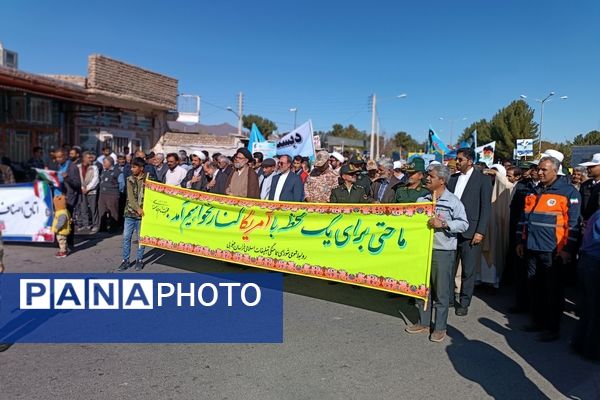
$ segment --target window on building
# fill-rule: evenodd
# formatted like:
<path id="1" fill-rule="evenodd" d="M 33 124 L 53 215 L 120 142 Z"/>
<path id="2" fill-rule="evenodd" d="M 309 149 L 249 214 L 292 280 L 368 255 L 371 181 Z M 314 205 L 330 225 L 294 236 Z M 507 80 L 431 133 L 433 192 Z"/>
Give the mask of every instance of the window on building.
<path id="1" fill-rule="evenodd" d="M 28 121 L 26 106 L 26 98 L 23 96 L 17 96 L 11 97 L 10 104 L 10 109 L 9 113 L 13 120 L 18 121 Z"/>
<path id="2" fill-rule="evenodd" d="M 58 142 L 57 137 L 57 133 L 51 132 L 38 132 L 36 136 L 37 145 L 43 148 L 44 155 L 48 155 L 51 147 L 56 145 Z"/>
<path id="3" fill-rule="evenodd" d="M 125 137 L 121 137 L 115 136 L 113 138 L 113 151 L 117 153 L 123 153 L 125 147 L 129 147 L 129 138 Z"/>
<path id="4" fill-rule="evenodd" d="M 33 122 L 45 124 L 51 124 L 52 120 L 51 107 L 51 101 L 43 99 L 35 98 L 31 98 L 31 121 Z"/>
<path id="5" fill-rule="evenodd" d="M 12 150 L 10 153 L 12 161 L 21 162 L 25 162 L 28 158 L 30 154 L 31 150 L 31 136 L 30 132 L 26 131 L 17 131 L 15 136 L 14 143 L 11 149 Z"/>

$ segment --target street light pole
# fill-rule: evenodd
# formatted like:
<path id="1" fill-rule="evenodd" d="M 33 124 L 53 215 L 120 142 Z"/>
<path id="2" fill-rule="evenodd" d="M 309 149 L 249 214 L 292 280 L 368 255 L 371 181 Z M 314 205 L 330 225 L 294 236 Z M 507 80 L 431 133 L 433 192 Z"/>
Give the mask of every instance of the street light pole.
<path id="1" fill-rule="evenodd" d="M 375 160 L 379 158 L 380 139 L 379 134 L 379 122 L 377 116 L 377 107 L 376 94 L 374 93 L 371 98 L 372 102 L 371 104 L 372 108 L 371 112 L 372 112 L 371 130 L 370 151 L 369 158 Z M 394 97 L 402 100 L 408 96 L 405 92 Z M 377 144 L 375 144 L 375 140 L 377 140 Z"/>
<path id="2" fill-rule="evenodd" d="M 540 111 L 539 137 L 538 138 L 539 143 L 538 144 L 538 151 L 541 155 L 542 151 L 542 144 L 543 122 L 543 118 L 544 106 L 545 102 L 549 100 L 551 97 L 555 95 L 555 92 L 551 91 L 544 99 L 540 100 L 541 99 L 536 99 L 535 101 L 541 104 Z M 527 96 L 523 94 L 519 96 L 523 99 L 527 99 Z M 564 100 L 568 98 L 568 96 L 561 96 L 560 99 Z"/>
<path id="3" fill-rule="evenodd" d="M 238 100 L 238 135 L 241 136 L 242 134 L 242 126 L 243 120 L 242 122 L 243 110 L 243 93 L 239 91 Z"/>
<path id="4" fill-rule="evenodd" d="M 242 121 L 243 113 L 243 94 L 241 91 L 238 95 L 238 112 L 234 111 L 230 105 L 226 109 L 234 114 L 238 119 L 238 136 L 242 136 L 242 127 L 243 119 Z"/>
<path id="5" fill-rule="evenodd" d="M 298 108 L 296 107 L 292 108 L 290 108 L 289 111 L 294 113 L 294 129 L 296 129 L 297 125 L 297 114 Z"/>

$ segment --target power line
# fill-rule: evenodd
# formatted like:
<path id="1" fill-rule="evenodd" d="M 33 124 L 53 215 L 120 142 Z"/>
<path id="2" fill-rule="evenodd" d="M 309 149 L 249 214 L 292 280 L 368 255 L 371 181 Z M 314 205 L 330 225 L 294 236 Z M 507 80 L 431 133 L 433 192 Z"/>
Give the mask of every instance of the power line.
<path id="1" fill-rule="evenodd" d="M 214 107 L 225 111 L 230 111 L 225 107 L 221 106 L 210 102 L 203 98 L 202 97 L 202 102 L 209 105 Z"/>

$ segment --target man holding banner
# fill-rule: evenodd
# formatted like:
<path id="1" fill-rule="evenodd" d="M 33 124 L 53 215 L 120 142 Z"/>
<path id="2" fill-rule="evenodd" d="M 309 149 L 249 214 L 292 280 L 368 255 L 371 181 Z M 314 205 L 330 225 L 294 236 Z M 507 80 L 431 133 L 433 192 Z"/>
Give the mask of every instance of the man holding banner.
<path id="1" fill-rule="evenodd" d="M 357 174 L 361 171 L 354 169 L 351 165 L 347 164 L 342 166 L 340 172 L 343 183 L 331 192 L 330 201 L 332 203 L 349 203 L 353 204 L 364 203 L 369 203 L 371 202 L 366 190 L 363 187 L 356 184 L 357 180 Z"/>
<path id="2" fill-rule="evenodd" d="M 339 176 L 330 165 L 329 160 L 329 154 L 325 149 L 318 152 L 314 165 L 314 168 L 311 172 L 305 184 L 305 196 L 307 202 L 318 203 L 325 203 L 329 202 L 331 193 L 339 184 L 338 180 Z"/>
<path id="3" fill-rule="evenodd" d="M 280 201 L 302 202 L 304 199 L 304 185 L 299 175 L 296 174 L 291 170 L 292 166 L 292 158 L 288 155 L 282 155 L 279 160 L 279 174 L 275 175 L 272 179 L 269 196 L 269 200 Z"/>
<path id="4" fill-rule="evenodd" d="M 429 333 L 432 319 L 432 306 L 436 311 L 430 340 L 434 342 L 442 342 L 446 336 L 446 329 L 451 291 L 450 284 L 453 278 L 457 244 L 457 234 L 465 232 L 469 226 L 464 206 L 458 197 L 445 188 L 450 178 L 448 167 L 441 165 L 434 165 L 429 168 L 426 180 L 426 187 L 431 193 L 419 199 L 418 202 L 430 202 L 434 201 L 436 216 L 429 219 L 428 227 L 435 230 L 434 236 L 431 267 L 431 288 L 428 299 L 427 304 L 420 300 L 416 301 L 419 312 L 419 319 L 417 323 L 404 329 L 410 334 Z"/>

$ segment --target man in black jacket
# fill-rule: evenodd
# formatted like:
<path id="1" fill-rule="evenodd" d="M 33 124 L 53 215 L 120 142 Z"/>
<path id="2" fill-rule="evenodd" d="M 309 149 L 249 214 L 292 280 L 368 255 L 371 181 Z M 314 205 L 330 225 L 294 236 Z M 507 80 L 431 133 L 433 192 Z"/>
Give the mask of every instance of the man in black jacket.
<path id="1" fill-rule="evenodd" d="M 190 156 L 192 167 L 187 173 L 185 178 L 181 183 L 182 187 L 193 190 L 204 191 L 208 182 L 204 172 L 203 165 L 204 160 L 205 161 L 206 157 L 204 153 L 200 151 L 193 151 Z"/>
<path id="2" fill-rule="evenodd" d="M 469 227 L 467 231 L 458 235 L 458 257 L 461 262 L 462 268 L 460 298 L 459 303 L 455 303 L 455 312 L 459 317 L 467 315 L 473 293 L 475 281 L 475 273 L 480 267 L 482 254 L 481 243 L 487 230 L 491 211 L 491 198 L 492 186 L 491 179 L 473 168 L 475 155 L 473 150 L 469 148 L 463 148 L 458 150 L 456 159 L 458 172 L 452 176 L 448 185 L 448 189 L 461 199 L 466 211 Z"/>
<path id="3" fill-rule="evenodd" d="M 119 186 L 119 176 L 121 173 L 114 165 L 114 160 L 110 157 L 105 157 L 103 161 L 103 169 L 100 174 L 98 210 L 100 221 L 100 230 L 106 229 L 112 232 L 119 224 L 120 219 L 119 204 L 120 189 Z"/>
<path id="4" fill-rule="evenodd" d="M 508 265 L 514 270 L 513 276 L 515 280 L 515 288 L 516 292 L 515 305 L 508 309 L 509 313 L 517 314 L 526 312 L 528 309 L 529 300 L 527 288 L 527 267 L 525 261 L 521 258 L 516 256 L 515 250 L 516 246 L 516 239 L 517 226 L 524 208 L 526 196 L 534 192 L 538 183 L 537 170 L 537 165 L 533 163 L 527 177 L 516 182 L 510 207 L 510 220 L 509 224 L 510 228 L 509 245 L 509 261 Z"/>
<path id="5" fill-rule="evenodd" d="M 80 149 L 77 147 L 73 147 L 69 152 L 69 158 L 71 162 L 63 176 L 64 178 L 64 186 L 66 190 L 67 208 L 71 216 L 70 225 L 71 223 L 71 233 L 67 237 L 67 243 L 70 252 L 74 251 L 75 222 L 79 215 L 75 215 L 80 203 L 82 194 L 81 191 L 81 180 L 79 172 L 78 165 L 80 162 Z"/>
<path id="6" fill-rule="evenodd" d="M 218 158 L 218 171 L 213 179 L 216 179 L 216 182 L 211 192 L 219 194 L 225 194 L 225 190 L 230 176 L 233 172 L 233 167 L 229 158 L 221 154 Z"/>

